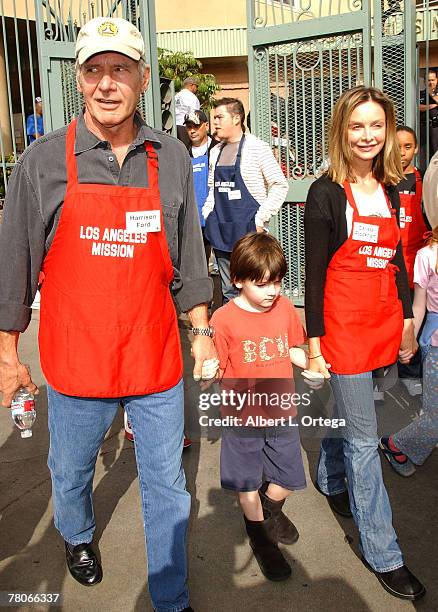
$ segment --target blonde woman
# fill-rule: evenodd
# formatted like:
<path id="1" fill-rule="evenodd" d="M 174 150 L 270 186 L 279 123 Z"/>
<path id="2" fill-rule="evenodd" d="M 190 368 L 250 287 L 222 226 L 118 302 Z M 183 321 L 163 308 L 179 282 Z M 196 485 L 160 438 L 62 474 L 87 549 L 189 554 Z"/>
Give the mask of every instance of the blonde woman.
<path id="1" fill-rule="evenodd" d="M 345 516 L 353 516 L 359 530 L 361 550 L 365 564 L 374 572 L 385 589 L 398 598 L 416 600 L 425 594 L 424 587 L 405 565 L 392 523 L 392 512 L 383 480 L 379 455 L 376 417 L 373 396 L 372 370 L 396 362 L 400 351 L 406 361 L 417 351 L 407 277 L 402 251 L 398 221 L 400 204 L 396 185 L 403 175 L 396 135 L 395 114 L 391 101 L 377 89 L 358 86 L 344 93 L 334 107 L 329 140 L 329 169 L 311 186 L 305 210 L 306 266 L 306 320 L 309 339 L 310 369 L 331 380 L 338 416 L 347 422 L 339 438 L 328 437 L 322 442 L 316 483 L 335 511 Z"/>

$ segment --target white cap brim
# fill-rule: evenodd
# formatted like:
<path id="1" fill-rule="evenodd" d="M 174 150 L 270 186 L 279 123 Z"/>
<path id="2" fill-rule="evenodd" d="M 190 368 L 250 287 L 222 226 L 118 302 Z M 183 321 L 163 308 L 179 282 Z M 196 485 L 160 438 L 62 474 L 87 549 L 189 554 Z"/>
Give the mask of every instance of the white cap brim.
<path id="1" fill-rule="evenodd" d="M 136 61 L 141 60 L 141 54 L 130 47 L 117 43 L 112 43 L 106 39 L 105 45 L 94 45 L 81 49 L 78 54 L 77 58 L 80 66 L 84 63 L 91 57 L 97 54 L 101 53 L 118 52 Z"/>

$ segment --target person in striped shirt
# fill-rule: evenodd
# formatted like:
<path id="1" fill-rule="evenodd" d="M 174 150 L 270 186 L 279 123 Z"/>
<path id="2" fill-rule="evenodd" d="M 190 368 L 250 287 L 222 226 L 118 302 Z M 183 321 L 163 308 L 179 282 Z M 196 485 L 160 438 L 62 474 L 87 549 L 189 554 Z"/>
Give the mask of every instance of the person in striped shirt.
<path id="1" fill-rule="evenodd" d="M 210 151 L 209 176 L 209 194 L 201 212 L 206 221 L 205 234 L 213 248 L 218 262 L 224 304 L 237 295 L 237 291 L 231 282 L 229 269 L 231 252 L 238 239 L 252 231 L 267 231 L 270 218 L 278 213 L 287 196 L 288 183 L 268 144 L 253 135 L 245 133 L 244 119 L 245 115 L 243 104 L 237 98 L 223 98 L 215 102 L 213 125 L 215 129 L 215 137 L 222 141 Z"/>

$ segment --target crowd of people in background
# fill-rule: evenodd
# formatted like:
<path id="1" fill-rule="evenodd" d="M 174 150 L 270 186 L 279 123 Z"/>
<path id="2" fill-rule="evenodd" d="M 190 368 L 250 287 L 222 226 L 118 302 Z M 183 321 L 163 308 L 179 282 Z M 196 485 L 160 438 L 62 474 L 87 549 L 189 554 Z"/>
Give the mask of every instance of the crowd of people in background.
<path id="1" fill-rule="evenodd" d="M 135 26 L 119 18 L 96 18 L 82 26 L 76 42 L 77 81 L 85 109 L 65 128 L 45 137 L 40 97 L 26 124 L 30 145 L 11 176 L 0 235 L 0 255 L 11 263 L 0 270 L 0 380 L 4 406 L 9 406 L 18 387 L 38 391 L 17 353 L 18 336 L 28 328 L 34 295 L 41 286 L 40 349 L 42 370 L 47 380 L 50 439 L 49 464 L 52 482 L 55 525 L 64 541 L 66 562 L 73 579 L 90 587 L 102 581 L 103 571 L 94 549 L 93 476 L 98 453 L 121 402 L 124 406 L 135 446 L 148 559 L 148 586 L 155 611 L 191 611 L 187 581 L 186 535 L 191 503 L 180 458 L 184 443 L 184 408 L 181 347 L 174 301 L 191 322 L 194 380 L 218 380 L 224 390 L 294 393 L 293 366 L 301 369 L 305 382 L 317 388 L 329 380 L 335 401 L 333 417 L 344 423 L 341 433 L 329 430 L 321 445 L 315 486 L 335 512 L 356 522 L 364 565 L 391 595 L 414 602 L 427 592 L 423 584 L 407 567 L 393 526 L 391 505 L 383 480 L 380 451 L 398 474 L 410 477 L 438 443 L 438 152 L 438 84 L 435 70 L 428 73 L 428 90 L 421 99 L 420 152 L 428 131 L 432 158 L 424 179 L 413 163 L 418 150 L 417 136 L 410 126 L 397 126 L 393 103 L 381 90 L 360 85 L 342 93 L 331 116 L 327 168 L 310 187 L 304 213 L 306 277 L 305 330 L 292 303 L 280 294 L 287 264 L 281 245 L 268 230 L 286 200 L 289 186 L 283 169 L 270 145 L 246 131 L 243 102 L 231 97 L 216 99 L 210 118 L 196 96 L 198 81 L 189 76 L 175 99 L 178 140 L 147 125 L 136 108 L 150 76 L 143 39 Z M 286 498 L 307 486 L 294 407 L 287 428 L 269 404 L 250 405 L 247 399 L 240 420 L 223 431 L 220 465 L 221 487 L 236 491 L 251 548 L 263 574 L 272 582 L 288 579 L 292 571 L 278 544 L 293 545 L 300 533 L 283 509 Z M 376 372 L 398 362 L 399 374 L 410 395 L 423 395 L 423 412 L 410 425 L 379 439 L 374 398 Z M 208 269 L 213 250 L 219 268 L 222 302 L 210 317 L 213 288 Z M 266 428 L 248 420 L 275 416 L 280 420 Z M 273 148 L 282 146 L 280 132 Z"/>

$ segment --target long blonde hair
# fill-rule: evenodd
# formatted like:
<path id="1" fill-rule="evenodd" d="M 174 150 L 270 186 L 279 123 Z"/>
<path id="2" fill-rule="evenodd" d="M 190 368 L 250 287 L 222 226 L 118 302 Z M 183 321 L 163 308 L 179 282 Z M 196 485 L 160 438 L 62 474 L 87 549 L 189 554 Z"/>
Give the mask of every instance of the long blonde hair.
<path id="1" fill-rule="evenodd" d="M 386 185 L 397 185 L 403 178 L 400 152 L 396 135 L 396 124 L 394 107 L 392 101 L 382 92 L 377 88 L 360 85 L 344 92 L 338 100 L 334 107 L 330 124 L 329 137 L 329 154 L 330 164 L 327 174 L 332 181 L 341 184 L 346 180 L 354 183 L 356 179 L 351 167 L 352 153 L 348 141 L 348 126 L 351 115 L 355 108 L 361 104 L 370 101 L 376 102 L 384 109 L 386 120 L 386 135 L 384 147 L 374 159 L 372 168 L 374 177 L 377 181 Z"/>

